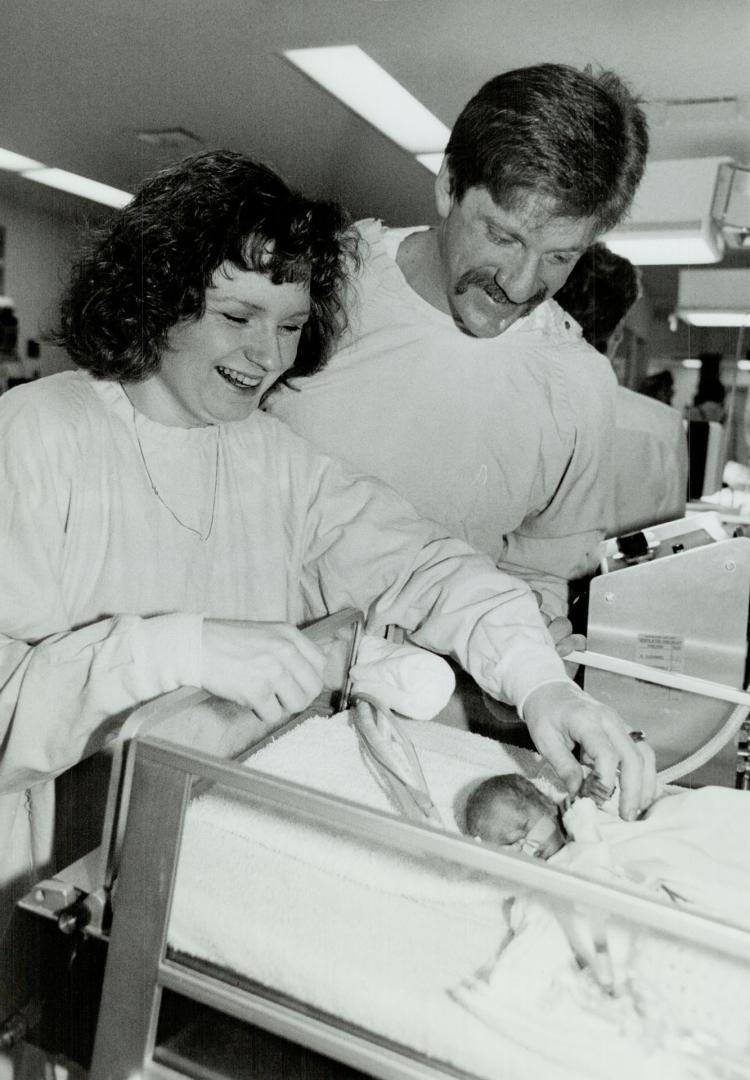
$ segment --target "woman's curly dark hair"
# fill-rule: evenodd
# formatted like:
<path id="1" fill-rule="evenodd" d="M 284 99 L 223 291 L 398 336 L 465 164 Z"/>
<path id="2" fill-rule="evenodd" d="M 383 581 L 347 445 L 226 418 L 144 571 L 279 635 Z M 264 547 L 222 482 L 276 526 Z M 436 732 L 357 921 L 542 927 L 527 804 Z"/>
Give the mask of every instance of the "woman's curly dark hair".
<path id="1" fill-rule="evenodd" d="M 274 283 L 303 283 L 309 286 L 312 312 L 303 332 L 291 376 L 311 374 L 323 365 L 333 340 L 345 323 L 342 292 L 356 258 L 354 242 L 346 232 L 347 220 L 338 204 L 311 200 L 290 189 L 273 171 L 241 154 L 228 151 L 209 151 L 186 158 L 149 178 L 127 206 L 115 214 L 91 240 L 75 264 L 62 303 L 57 341 L 76 364 L 102 379 L 140 381 L 157 370 L 171 330 L 179 321 L 199 319 L 205 311 L 205 292 L 223 263 L 265 274 Z"/>

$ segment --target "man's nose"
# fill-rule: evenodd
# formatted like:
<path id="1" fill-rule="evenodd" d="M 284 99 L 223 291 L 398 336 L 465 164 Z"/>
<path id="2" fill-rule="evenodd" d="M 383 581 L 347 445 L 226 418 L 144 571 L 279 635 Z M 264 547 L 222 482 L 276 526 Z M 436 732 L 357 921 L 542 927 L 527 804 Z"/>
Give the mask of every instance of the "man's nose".
<path id="1" fill-rule="evenodd" d="M 517 256 L 514 260 L 498 269 L 494 277 L 496 284 L 500 286 L 506 294 L 511 302 L 518 304 L 524 303 L 531 299 L 539 290 L 540 284 L 538 277 L 540 258 L 528 250 Z"/>

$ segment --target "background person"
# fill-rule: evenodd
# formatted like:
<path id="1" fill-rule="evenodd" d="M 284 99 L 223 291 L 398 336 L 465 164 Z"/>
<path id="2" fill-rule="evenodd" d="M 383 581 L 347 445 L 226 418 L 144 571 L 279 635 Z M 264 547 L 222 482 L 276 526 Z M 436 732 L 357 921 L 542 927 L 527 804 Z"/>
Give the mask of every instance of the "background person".
<path id="1" fill-rule="evenodd" d="M 672 373 L 665 369 L 645 376 L 638 384 L 637 393 L 651 397 L 671 407 L 674 396 L 674 379 Z"/>
<path id="2" fill-rule="evenodd" d="M 287 370 L 309 370 L 322 361 L 339 315 L 339 293 L 349 253 L 338 208 L 301 198 L 267 169 L 236 153 L 201 154 L 154 176 L 127 207 L 112 216 L 102 235 L 76 266 L 63 308 L 61 338 L 78 368 L 13 390 L 0 398 L 0 497 L 4 511 L 0 553 L 3 603 L 0 615 L 0 842 L 6 903 L 46 874 L 52 857 L 53 777 L 106 744 L 133 706 L 182 686 L 196 686 L 252 709 L 266 724 L 305 707 L 321 691 L 325 657 L 296 627 L 349 605 L 364 609 L 374 633 L 390 622 L 405 627 L 416 643 L 464 663 L 484 688 L 521 708 L 535 742 L 573 790 L 581 783 L 580 768 L 570 751 L 579 742 L 612 778 L 622 770 L 624 815 L 635 815 L 654 795 L 653 759 L 635 749 L 620 718 L 569 682 L 527 586 L 499 572 L 490 561 L 418 515 L 386 486 L 356 478 L 257 408 L 267 388 Z"/>
<path id="3" fill-rule="evenodd" d="M 389 229 L 372 220 L 356 225 L 363 264 L 347 300 L 350 328 L 323 372 L 274 393 L 268 408 L 321 448 L 390 483 L 424 513 L 532 584 L 549 618 L 566 615 L 568 581 L 593 570 L 608 519 L 615 379 L 607 360 L 587 346 L 551 298 L 563 284 L 583 250 L 625 215 L 646 162 L 647 136 L 644 115 L 620 80 L 609 71 L 596 75 L 554 63 L 502 73 L 484 85 L 463 109 L 454 126 L 435 188 L 438 224 L 429 228 Z"/>
<path id="4" fill-rule="evenodd" d="M 659 401 L 618 385 L 615 400 L 615 461 L 613 517 L 607 535 L 621 535 L 652 525 L 684 517 L 687 490 L 688 462 L 686 433 L 679 412 Z M 578 323 L 585 339 L 602 353 L 611 355 L 622 332 L 623 320 L 641 293 L 638 271 L 629 260 L 612 252 L 604 244 L 595 244 L 583 254 L 555 299 Z"/>
<path id="5" fill-rule="evenodd" d="M 725 412 L 726 389 L 720 378 L 719 371 L 722 357 L 720 353 L 704 352 L 699 354 L 701 366 L 698 382 L 692 405 L 687 409 L 687 420 L 692 421 L 702 421 L 724 423 L 726 417 Z"/>

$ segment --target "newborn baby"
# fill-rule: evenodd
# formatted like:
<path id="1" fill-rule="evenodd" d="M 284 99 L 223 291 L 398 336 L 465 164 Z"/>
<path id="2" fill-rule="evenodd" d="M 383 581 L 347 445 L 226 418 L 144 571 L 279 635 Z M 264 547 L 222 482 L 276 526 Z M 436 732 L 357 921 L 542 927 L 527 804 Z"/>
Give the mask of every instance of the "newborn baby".
<path id="1" fill-rule="evenodd" d="M 543 793 L 526 777 L 516 774 L 503 774 L 488 778 L 474 789 L 467 800 L 465 811 L 465 833 L 497 846 L 509 847 L 533 857 L 547 859 L 563 847 L 566 841 L 559 809 L 555 802 Z"/>

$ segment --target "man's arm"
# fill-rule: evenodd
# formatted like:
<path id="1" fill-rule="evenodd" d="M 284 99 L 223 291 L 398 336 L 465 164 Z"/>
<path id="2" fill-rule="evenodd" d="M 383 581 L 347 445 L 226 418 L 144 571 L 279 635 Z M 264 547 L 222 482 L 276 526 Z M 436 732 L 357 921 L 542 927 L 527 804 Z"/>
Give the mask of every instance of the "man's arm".
<path id="1" fill-rule="evenodd" d="M 568 582 L 592 573 L 598 566 L 600 545 L 614 516 L 615 378 L 607 360 L 582 341 L 566 344 L 558 359 L 562 375 L 557 384 L 556 414 L 569 442 L 570 452 L 558 485 L 548 503 L 541 511 L 527 515 L 517 530 L 503 537 L 503 549 L 496 565 L 506 573 L 522 577 L 541 598 L 540 607 L 550 619 L 567 614 Z"/>

